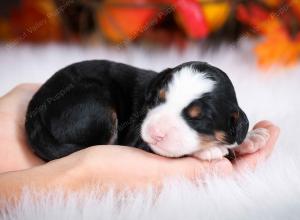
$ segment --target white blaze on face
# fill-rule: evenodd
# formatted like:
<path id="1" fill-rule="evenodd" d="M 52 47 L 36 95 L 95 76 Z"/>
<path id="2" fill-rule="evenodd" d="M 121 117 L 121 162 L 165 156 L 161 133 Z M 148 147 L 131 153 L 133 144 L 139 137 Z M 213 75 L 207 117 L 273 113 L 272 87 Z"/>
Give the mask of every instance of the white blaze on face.
<path id="1" fill-rule="evenodd" d="M 166 94 L 166 101 L 149 111 L 142 125 L 141 135 L 143 140 L 148 143 L 154 152 L 161 155 L 171 157 L 177 157 L 193 153 L 201 149 L 200 145 L 201 141 L 197 132 L 190 127 L 181 115 L 184 108 L 186 108 L 190 103 L 199 98 L 204 94 L 212 91 L 214 87 L 214 81 L 206 77 L 205 73 L 199 73 L 191 67 L 185 67 L 173 74 L 173 79 L 169 82 Z"/>

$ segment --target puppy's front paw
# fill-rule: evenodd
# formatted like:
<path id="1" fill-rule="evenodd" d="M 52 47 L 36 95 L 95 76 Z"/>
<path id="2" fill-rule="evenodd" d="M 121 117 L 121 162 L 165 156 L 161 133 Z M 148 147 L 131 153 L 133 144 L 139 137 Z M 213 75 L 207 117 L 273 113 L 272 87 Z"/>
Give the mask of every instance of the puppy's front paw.
<path id="1" fill-rule="evenodd" d="M 209 160 L 221 159 L 226 155 L 228 154 L 228 149 L 226 147 L 220 146 L 222 147 L 211 147 L 207 149 L 194 153 L 193 156 L 202 160 Z"/>
<path id="2" fill-rule="evenodd" d="M 253 153 L 264 147 L 269 139 L 270 135 L 267 129 L 262 128 L 258 128 L 258 129 L 253 130 L 248 133 L 246 138 L 242 144 L 234 150 L 240 154 L 246 154 Z"/>

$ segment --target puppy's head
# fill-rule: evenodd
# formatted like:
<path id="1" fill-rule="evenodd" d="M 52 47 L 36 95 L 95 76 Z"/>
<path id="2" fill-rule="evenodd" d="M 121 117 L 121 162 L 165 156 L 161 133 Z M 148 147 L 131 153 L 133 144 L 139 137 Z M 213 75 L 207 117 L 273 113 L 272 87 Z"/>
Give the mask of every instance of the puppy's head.
<path id="1" fill-rule="evenodd" d="M 168 69 L 160 73 L 150 84 L 146 93 L 145 101 L 148 111 L 141 127 L 141 137 L 151 148 L 156 153 L 164 156 L 173 157 L 178 157 L 191 154 L 202 149 L 208 148 L 212 146 L 239 143 L 243 142 L 248 130 L 248 120 L 244 112 L 239 108 L 233 86 L 230 80 L 224 72 L 217 68 L 202 62 L 188 62 L 172 69 Z"/>

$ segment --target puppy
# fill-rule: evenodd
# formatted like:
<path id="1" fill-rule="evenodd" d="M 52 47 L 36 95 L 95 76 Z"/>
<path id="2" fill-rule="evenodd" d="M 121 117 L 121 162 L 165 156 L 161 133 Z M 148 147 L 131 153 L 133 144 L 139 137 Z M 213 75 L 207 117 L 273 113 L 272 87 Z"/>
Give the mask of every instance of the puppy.
<path id="1" fill-rule="evenodd" d="M 201 159 L 208 160 L 222 158 L 235 143 L 240 144 L 246 137 L 249 125 L 247 117 L 238 104 L 234 88 L 230 80 L 223 71 L 204 62 L 190 62 L 182 64 L 174 68 L 167 69 L 159 73 L 105 60 L 78 62 L 59 71 L 45 83 L 33 97 L 28 108 L 25 125 L 29 143 L 35 153 L 46 161 L 60 158 L 90 146 L 111 144 L 132 146 L 167 157 L 181 157 L 187 155 L 194 155 Z"/>

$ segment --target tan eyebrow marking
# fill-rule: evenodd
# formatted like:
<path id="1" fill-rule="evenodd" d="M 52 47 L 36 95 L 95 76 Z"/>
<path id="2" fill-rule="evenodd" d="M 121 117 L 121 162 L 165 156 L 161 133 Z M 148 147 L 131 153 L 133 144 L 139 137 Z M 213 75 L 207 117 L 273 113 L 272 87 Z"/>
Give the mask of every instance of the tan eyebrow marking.
<path id="1" fill-rule="evenodd" d="M 160 89 L 159 93 L 159 97 L 161 100 L 165 100 L 166 98 L 166 90 L 164 89 Z"/>
<path id="2" fill-rule="evenodd" d="M 193 106 L 188 109 L 188 114 L 191 118 L 195 118 L 200 116 L 202 112 L 202 109 L 198 106 Z"/>

